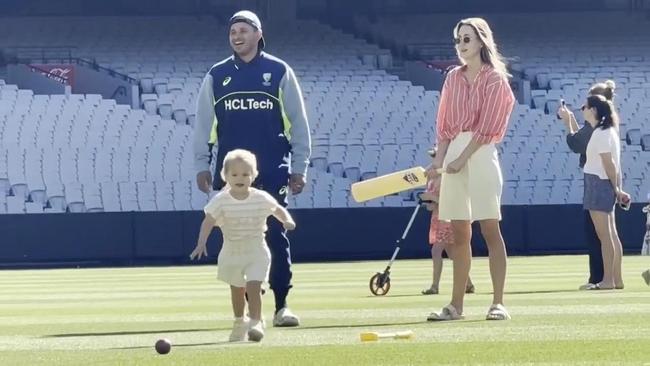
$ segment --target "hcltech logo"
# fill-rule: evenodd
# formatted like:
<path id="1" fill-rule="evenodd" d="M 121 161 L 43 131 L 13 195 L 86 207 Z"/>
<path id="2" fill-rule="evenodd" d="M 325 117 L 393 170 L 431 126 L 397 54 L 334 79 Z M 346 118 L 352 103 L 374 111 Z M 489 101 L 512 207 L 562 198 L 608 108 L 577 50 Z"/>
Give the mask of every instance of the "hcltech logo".
<path id="1" fill-rule="evenodd" d="M 269 99 L 258 101 L 249 97 L 248 99 L 233 99 L 224 101 L 225 110 L 229 111 L 234 110 L 273 110 L 275 104 Z"/>

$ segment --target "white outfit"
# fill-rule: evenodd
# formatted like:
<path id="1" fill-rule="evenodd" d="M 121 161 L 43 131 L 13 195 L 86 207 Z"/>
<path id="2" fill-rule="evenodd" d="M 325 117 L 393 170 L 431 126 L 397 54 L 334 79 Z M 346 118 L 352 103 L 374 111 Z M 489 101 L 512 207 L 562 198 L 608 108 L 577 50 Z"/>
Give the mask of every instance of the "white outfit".
<path id="1" fill-rule="evenodd" d="M 586 155 L 587 159 L 584 168 L 584 173 L 587 174 L 597 175 L 601 179 L 609 179 L 606 173 L 600 154 L 605 153 L 611 153 L 614 160 L 617 172 L 620 172 L 621 163 L 620 162 L 620 140 L 619 135 L 615 128 L 611 127 L 604 130 L 599 127 L 596 127 L 593 132 L 587 146 Z"/>
<path id="2" fill-rule="evenodd" d="M 472 221 L 490 219 L 501 220 L 501 213 L 500 209 L 503 180 L 498 157 L 498 153 L 494 144 L 484 144 L 468 160 L 466 164 L 460 172 L 454 174 L 444 173 L 442 176 L 439 199 L 439 219 L 447 221 L 454 220 L 467 220 Z M 450 163 L 457 159 L 473 138 L 473 132 L 462 132 L 450 142 L 443 164 L 444 169 Z"/>
<path id="3" fill-rule="evenodd" d="M 245 287 L 246 281 L 267 281 L 271 259 L 270 252 L 265 242 L 266 220 L 274 211 L 278 205 L 276 200 L 272 196 L 265 192 L 251 187 L 249 195 L 245 200 L 239 200 L 233 197 L 228 189 L 223 190 L 216 194 L 204 208 L 204 212 L 216 220 L 216 226 L 220 226 L 224 239 L 223 246 L 218 257 L 218 279 L 237 287 Z"/>

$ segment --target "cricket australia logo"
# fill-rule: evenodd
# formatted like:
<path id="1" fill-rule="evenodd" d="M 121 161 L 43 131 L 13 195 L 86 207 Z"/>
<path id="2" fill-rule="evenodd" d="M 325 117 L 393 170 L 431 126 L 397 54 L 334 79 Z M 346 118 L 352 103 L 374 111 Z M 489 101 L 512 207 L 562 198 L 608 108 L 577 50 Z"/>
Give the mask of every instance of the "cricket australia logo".
<path id="1" fill-rule="evenodd" d="M 271 85 L 270 81 L 271 81 L 272 74 L 270 73 L 265 73 L 261 76 L 263 76 L 263 80 L 264 80 L 262 84 L 265 86 L 269 86 Z"/>
<path id="2" fill-rule="evenodd" d="M 407 173 L 401 178 L 411 185 L 415 185 L 415 184 L 419 183 L 419 179 L 416 174 L 412 173 Z"/>
<path id="3" fill-rule="evenodd" d="M 227 86 L 230 82 L 231 81 L 231 77 L 229 76 L 228 76 L 223 80 L 222 84 L 223 86 Z"/>

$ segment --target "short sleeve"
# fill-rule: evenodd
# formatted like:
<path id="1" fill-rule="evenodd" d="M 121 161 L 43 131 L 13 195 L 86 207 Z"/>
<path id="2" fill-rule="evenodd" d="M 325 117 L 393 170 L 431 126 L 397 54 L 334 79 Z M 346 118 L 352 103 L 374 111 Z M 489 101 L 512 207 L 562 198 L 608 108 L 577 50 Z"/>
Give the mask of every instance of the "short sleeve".
<path id="1" fill-rule="evenodd" d="M 275 209 L 278 205 L 278 203 L 275 198 L 274 198 L 268 193 L 264 191 L 260 190 L 259 189 L 259 194 L 262 199 L 259 201 L 261 201 L 262 209 L 267 212 L 272 213 L 276 210 Z"/>
<path id="2" fill-rule="evenodd" d="M 596 136 L 595 147 L 595 151 L 599 154 L 608 153 L 612 153 L 614 144 L 615 144 L 614 139 L 614 135 L 607 130 L 606 131 L 598 129 L 599 131 L 593 134 L 592 137 Z"/>
<path id="3" fill-rule="evenodd" d="M 210 216 L 214 219 L 217 220 L 220 215 L 222 212 L 222 199 L 223 195 L 221 194 L 216 194 L 216 195 L 212 197 L 208 203 L 204 208 L 204 212 L 205 214 Z"/>

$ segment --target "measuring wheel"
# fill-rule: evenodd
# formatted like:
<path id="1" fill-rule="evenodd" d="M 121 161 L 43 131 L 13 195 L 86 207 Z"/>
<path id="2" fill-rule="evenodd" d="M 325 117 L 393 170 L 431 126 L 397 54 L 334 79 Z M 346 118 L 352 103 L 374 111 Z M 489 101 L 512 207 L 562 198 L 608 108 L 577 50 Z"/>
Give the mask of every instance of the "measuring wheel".
<path id="1" fill-rule="evenodd" d="M 388 273 L 379 273 L 379 272 L 372 276 L 369 282 L 369 287 L 372 294 L 376 296 L 382 296 L 387 294 L 391 287 L 390 282 L 390 278 Z"/>

